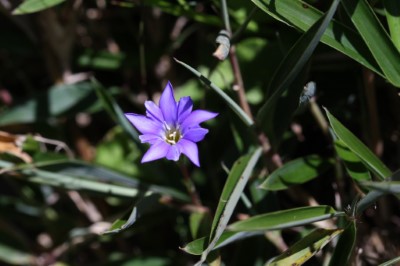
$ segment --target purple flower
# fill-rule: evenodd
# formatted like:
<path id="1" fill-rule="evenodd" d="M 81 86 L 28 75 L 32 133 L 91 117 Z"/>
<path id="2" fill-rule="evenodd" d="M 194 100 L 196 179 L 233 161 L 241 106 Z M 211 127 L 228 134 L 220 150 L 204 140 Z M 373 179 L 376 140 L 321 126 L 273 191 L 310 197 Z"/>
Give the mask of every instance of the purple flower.
<path id="1" fill-rule="evenodd" d="M 203 110 L 198 110 L 192 111 L 193 103 L 190 97 L 182 97 L 177 103 L 175 100 L 172 86 L 169 81 L 161 96 L 158 107 L 153 101 L 145 101 L 146 112 L 146 116 L 132 113 L 126 113 L 125 115 L 132 124 L 142 134 L 139 137 L 142 143 L 148 143 L 151 145 L 149 149 L 142 158 L 142 163 L 159 159 L 164 157 L 170 160 L 177 161 L 182 153 L 186 155 L 196 166 L 200 166 L 198 154 L 197 142 L 202 141 L 209 130 L 202 128 L 199 124 L 218 115 L 217 113 L 210 112 Z"/>

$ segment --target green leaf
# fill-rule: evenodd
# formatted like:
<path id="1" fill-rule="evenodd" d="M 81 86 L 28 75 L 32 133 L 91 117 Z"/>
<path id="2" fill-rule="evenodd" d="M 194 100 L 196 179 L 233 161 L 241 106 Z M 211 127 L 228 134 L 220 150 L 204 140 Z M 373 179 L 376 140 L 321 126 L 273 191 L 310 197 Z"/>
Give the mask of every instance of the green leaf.
<path id="1" fill-rule="evenodd" d="M 382 192 L 385 194 L 390 194 L 388 193 L 395 194 L 396 194 L 400 193 L 400 181 L 394 181 L 384 182 L 386 181 L 380 182 L 375 182 L 371 181 L 369 182 L 361 182 L 360 184 L 370 189 L 376 190 L 377 191 Z"/>
<path id="2" fill-rule="evenodd" d="M 397 87 L 400 87 L 400 54 L 399 52 L 388 35 L 385 29 L 381 24 L 370 6 L 366 0 L 342 0 L 341 2 L 346 12 L 362 37 L 388 80 Z"/>
<path id="3" fill-rule="evenodd" d="M 50 185 L 66 189 L 80 190 L 93 192 L 120 197 L 134 197 L 146 194 L 146 192 L 150 192 L 157 193 L 175 198 L 184 201 L 190 201 L 187 195 L 173 189 L 152 185 L 148 185 L 131 178 L 110 170 L 100 167 L 77 161 L 64 161 L 45 163 L 32 164 L 15 166 L 12 163 L 0 160 L 0 167 L 3 167 L 10 171 L 16 171 L 20 173 L 24 179 L 30 182 Z"/>
<path id="4" fill-rule="evenodd" d="M 379 265 L 380 266 L 391 266 L 396 265 L 397 262 L 400 262 L 400 256 L 398 257 L 397 257 L 388 261 L 385 262 Z"/>
<path id="5" fill-rule="evenodd" d="M 391 178 L 392 182 L 394 182 L 393 186 L 384 183 L 388 183 L 386 181 L 382 182 L 362 182 L 361 185 L 364 185 L 372 189 L 369 193 L 358 202 L 356 210 L 356 214 L 359 215 L 367 208 L 376 202 L 376 200 L 382 196 L 387 194 L 388 193 L 392 193 L 391 190 L 394 191 L 398 189 L 398 185 L 397 184 L 400 180 L 400 170 L 397 170 L 393 175 Z"/>
<path id="6" fill-rule="evenodd" d="M 323 35 L 321 41 L 326 44 L 348 56 L 364 66 L 383 76 L 383 73 L 379 66 L 376 62 L 361 36 L 356 32 L 338 21 L 332 20 Z M 278 20 L 294 27 L 304 32 L 308 30 L 323 15 L 322 12 L 302 1 L 284 0 L 275 1 L 271 0 L 252 0 L 253 3 L 266 13 Z"/>
<path id="7" fill-rule="evenodd" d="M 214 218 L 211 229 L 209 240 L 210 241 L 208 247 L 203 252 L 200 261 L 195 265 L 199 265 L 206 260 L 207 256 L 211 250 L 213 250 L 223 232 L 224 231 L 229 220 L 249 178 L 263 150 L 259 147 L 253 152 L 241 157 L 236 161 L 231 170 L 222 192 Z"/>
<path id="8" fill-rule="evenodd" d="M 252 119 L 246 114 L 238 104 L 234 101 L 221 89 L 208 79 L 199 72 L 190 66 L 174 58 L 175 61 L 183 66 L 191 72 L 196 76 L 205 84 L 216 92 L 226 103 L 238 116 L 247 126 L 252 126 L 254 123 Z"/>
<path id="9" fill-rule="evenodd" d="M 327 244 L 334 238 L 341 233 L 342 233 L 343 229 L 335 229 L 331 230 L 323 229 L 317 229 L 312 232 L 308 235 L 297 242 L 282 254 L 274 258 L 265 264 L 269 266 L 274 266 L 301 265 L 308 260 L 318 252 Z"/>
<path id="10" fill-rule="evenodd" d="M 39 121 L 43 121 L 51 117 L 56 117 L 79 110 L 84 110 L 95 103 L 96 99 L 93 87 L 90 83 L 86 82 L 69 85 L 61 85 L 53 86 L 48 90 L 3 112 L 0 114 L 0 125 L 4 125 L 24 123 L 33 123 Z"/>
<path id="11" fill-rule="evenodd" d="M 267 135 L 268 136 L 278 137 L 280 133 L 275 131 L 275 126 L 279 120 L 279 114 L 277 108 L 282 106 L 279 100 L 283 94 L 295 80 L 302 78 L 300 74 L 320 40 L 321 37 L 327 27 L 335 12 L 339 2 L 339 0 L 334 0 L 327 13 L 318 20 L 295 44 L 291 49 L 282 62 L 275 73 L 268 87 L 268 94 L 270 95 L 267 100 L 260 109 L 257 115 L 257 121 Z M 292 98 L 293 102 L 297 103 L 303 89 L 302 85 L 301 87 L 298 86 L 293 89 L 291 88 L 289 97 Z M 292 106 L 292 113 L 296 110 L 297 106 Z M 276 146 L 278 143 L 271 143 Z M 287 114 L 286 118 L 291 118 Z M 288 123 L 288 119 L 284 123 Z"/>
<path id="12" fill-rule="evenodd" d="M 106 70 L 115 70 L 120 68 L 125 58 L 125 54 L 120 52 L 118 53 L 113 53 L 106 51 L 101 51 L 97 52 L 93 50 L 87 49 L 78 59 L 78 64 L 82 67 L 90 67 L 95 69 Z"/>
<path id="13" fill-rule="evenodd" d="M 331 258 L 329 266 L 345 265 L 349 265 L 350 264 L 350 260 L 354 250 L 355 245 L 357 228 L 356 227 L 356 223 L 353 221 L 349 223 L 340 236 Z"/>
<path id="14" fill-rule="evenodd" d="M 392 172 L 378 159 L 374 153 L 369 149 L 354 135 L 345 127 L 325 108 L 325 110 L 332 128 L 337 137 L 354 153 L 359 157 L 368 168 L 376 174 L 377 174 L 380 179 L 384 179 L 392 175 Z"/>
<path id="15" fill-rule="evenodd" d="M 340 139 L 336 139 L 334 143 L 336 152 L 345 165 L 347 173 L 355 180 L 358 181 L 366 181 L 371 180 L 371 176 L 370 173 L 359 157 L 349 149 L 345 143 L 341 140 Z"/>
<path id="16" fill-rule="evenodd" d="M 317 155 L 310 155 L 305 157 L 299 158 L 286 163 L 280 168 L 279 168 L 273 172 L 267 178 L 259 187 L 263 189 L 276 191 L 286 189 L 291 186 L 295 185 L 302 184 L 315 178 L 326 171 L 333 166 L 334 162 L 332 159 L 323 158 Z"/>
<path id="17" fill-rule="evenodd" d="M 118 233 L 128 228 L 134 224 L 141 216 L 145 215 L 150 212 L 153 212 L 158 209 L 161 205 L 160 201 L 161 195 L 157 194 L 153 194 L 150 192 L 145 197 L 141 198 L 133 208 L 131 213 L 126 221 L 120 220 L 121 219 L 116 220 L 108 231 L 104 232 L 104 234 L 113 234 Z"/>
<path id="18" fill-rule="evenodd" d="M 330 219 L 336 217 L 345 215 L 345 213 L 335 211 L 332 207 L 324 205 L 319 206 L 311 207 L 303 207 L 273 212 L 254 216 L 242 221 L 236 222 L 230 225 L 228 229 L 232 231 L 258 231 L 275 230 L 293 227 L 312 223 L 323 220 Z"/>
<path id="19" fill-rule="evenodd" d="M 213 249 L 214 250 L 220 248 L 236 241 L 258 235 L 262 235 L 264 233 L 258 232 L 233 232 L 225 231 L 218 240 L 216 244 Z M 182 250 L 190 254 L 197 255 L 201 255 L 203 251 L 207 248 L 209 241 L 209 237 L 202 237 L 191 242 L 182 248 Z"/>
<path id="20" fill-rule="evenodd" d="M 2 261 L 8 264 L 15 265 L 35 265 L 37 259 L 32 255 L 27 252 L 15 249 L 16 248 L 0 243 L 0 261 Z"/>
<path id="21" fill-rule="evenodd" d="M 26 14 L 37 12 L 52 7 L 61 3 L 65 1 L 66 0 L 26 0 L 20 4 L 12 13 L 13 15 L 17 15 Z"/>
<path id="22" fill-rule="evenodd" d="M 133 139 L 137 141 L 139 140 L 138 135 L 138 133 L 134 130 L 133 126 L 129 123 L 124 114 L 124 113 L 107 90 L 96 80 L 93 77 L 92 82 L 98 96 L 102 103 L 104 108 L 115 122 L 122 126 L 122 127 L 132 138 Z"/>
<path id="23" fill-rule="evenodd" d="M 398 34 L 400 31 L 400 1 L 384 0 L 383 1 L 385 8 L 387 21 L 390 33 L 390 36 L 398 51 L 400 51 L 400 34 Z"/>

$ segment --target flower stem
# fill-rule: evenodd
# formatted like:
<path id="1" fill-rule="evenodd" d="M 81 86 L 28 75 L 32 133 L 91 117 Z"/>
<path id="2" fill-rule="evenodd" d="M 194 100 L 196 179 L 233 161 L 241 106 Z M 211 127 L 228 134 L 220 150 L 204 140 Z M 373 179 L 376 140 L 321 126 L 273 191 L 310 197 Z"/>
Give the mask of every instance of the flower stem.
<path id="1" fill-rule="evenodd" d="M 187 167 L 182 161 L 180 161 L 179 166 L 181 170 L 183 177 L 183 181 L 190 196 L 193 204 L 196 206 L 202 206 L 202 204 L 198 194 L 195 186 L 193 182 L 190 177 Z"/>

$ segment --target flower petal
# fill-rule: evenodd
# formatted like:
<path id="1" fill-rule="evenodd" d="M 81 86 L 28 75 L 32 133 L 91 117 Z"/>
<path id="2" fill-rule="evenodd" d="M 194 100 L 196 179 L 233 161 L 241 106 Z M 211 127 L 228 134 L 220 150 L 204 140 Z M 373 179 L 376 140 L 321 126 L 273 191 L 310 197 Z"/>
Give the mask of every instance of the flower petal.
<path id="1" fill-rule="evenodd" d="M 169 160 L 178 161 L 179 158 L 181 153 L 180 148 L 178 145 L 170 145 L 168 152 L 166 155 L 166 158 Z"/>
<path id="2" fill-rule="evenodd" d="M 200 123 L 213 118 L 217 116 L 219 114 L 217 113 L 211 112 L 203 110 L 195 110 L 185 119 L 181 125 L 183 130 L 186 127 L 195 127 L 199 125 Z"/>
<path id="3" fill-rule="evenodd" d="M 143 143 L 148 143 L 153 144 L 158 141 L 160 140 L 164 141 L 163 140 L 159 135 L 151 134 L 142 134 L 144 135 L 140 135 L 139 138 L 142 144 Z"/>
<path id="4" fill-rule="evenodd" d="M 163 115 L 160 109 L 154 102 L 150 101 L 145 101 L 146 112 L 147 116 L 153 118 L 153 119 L 158 121 L 162 123 L 163 119 Z"/>
<path id="5" fill-rule="evenodd" d="M 141 161 L 141 163 L 152 161 L 165 157 L 169 150 L 170 146 L 170 145 L 163 141 L 159 141 L 150 146 L 150 147 L 146 153 L 144 155 Z"/>
<path id="6" fill-rule="evenodd" d="M 208 132 L 208 130 L 200 127 L 195 127 L 197 128 L 190 128 L 185 132 L 183 132 L 183 138 L 187 140 L 189 140 L 193 142 L 198 142 L 204 139 L 205 136 Z"/>
<path id="7" fill-rule="evenodd" d="M 163 129 L 162 124 L 149 118 L 145 116 L 132 113 L 126 113 L 125 116 L 133 125 L 135 128 L 143 134 L 153 134 L 157 135 L 161 134 L 161 133 Z"/>
<path id="8" fill-rule="evenodd" d="M 192 163 L 199 167 L 200 167 L 199 159 L 198 154 L 198 148 L 196 144 L 195 143 L 185 139 L 181 139 L 178 143 L 182 152 L 184 154 L 192 161 Z"/>
<path id="9" fill-rule="evenodd" d="M 160 98 L 160 100 L 159 105 L 163 115 L 164 119 L 165 122 L 170 125 L 174 125 L 176 124 L 177 112 L 177 104 L 174 98 L 173 90 L 172 86 L 170 82 L 168 82 Z"/>
<path id="10" fill-rule="evenodd" d="M 193 103 L 190 97 L 188 96 L 181 98 L 178 103 L 177 118 L 177 123 L 180 124 L 184 121 L 191 112 L 193 107 Z"/>

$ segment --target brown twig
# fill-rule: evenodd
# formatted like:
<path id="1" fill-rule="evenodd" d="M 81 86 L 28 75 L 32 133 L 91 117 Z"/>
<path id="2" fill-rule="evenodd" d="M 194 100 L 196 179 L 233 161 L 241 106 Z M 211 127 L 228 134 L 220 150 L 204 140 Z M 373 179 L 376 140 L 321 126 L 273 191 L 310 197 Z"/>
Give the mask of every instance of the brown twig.
<path id="1" fill-rule="evenodd" d="M 194 184 L 190 177 L 188 170 L 186 166 L 183 162 L 180 162 L 179 164 L 183 177 L 183 181 L 191 198 L 192 202 L 195 206 L 202 206 L 202 205 L 201 201 L 197 192 Z"/>

